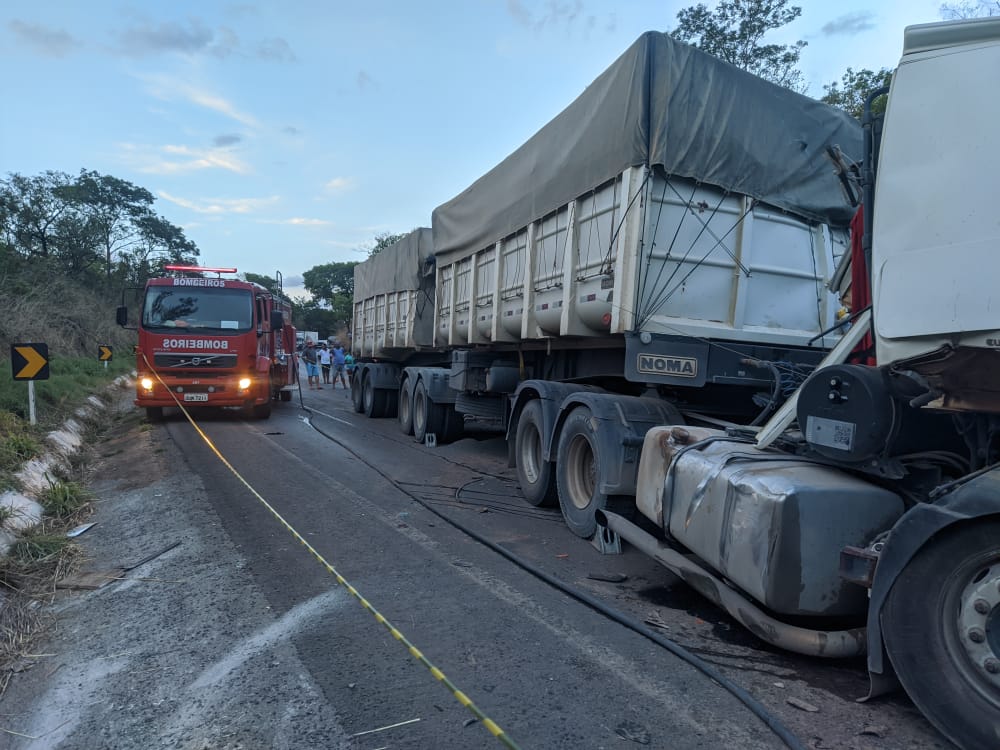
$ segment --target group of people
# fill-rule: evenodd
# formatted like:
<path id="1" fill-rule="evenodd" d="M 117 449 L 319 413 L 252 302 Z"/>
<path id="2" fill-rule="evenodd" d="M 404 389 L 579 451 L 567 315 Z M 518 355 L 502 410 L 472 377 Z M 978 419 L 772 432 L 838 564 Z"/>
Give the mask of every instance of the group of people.
<path id="1" fill-rule="evenodd" d="M 352 355 L 344 350 L 343 346 L 337 343 L 331 349 L 326 342 L 322 342 L 318 345 L 311 340 L 307 340 L 302 350 L 301 357 L 305 364 L 309 390 L 323 389 L 319 378 L 322 374 L 322 384 L 331 385 L 335 390 L 338 379 L 345 389 L 350 389 L 350 381 L 353 376 L 354 362 Z"/>

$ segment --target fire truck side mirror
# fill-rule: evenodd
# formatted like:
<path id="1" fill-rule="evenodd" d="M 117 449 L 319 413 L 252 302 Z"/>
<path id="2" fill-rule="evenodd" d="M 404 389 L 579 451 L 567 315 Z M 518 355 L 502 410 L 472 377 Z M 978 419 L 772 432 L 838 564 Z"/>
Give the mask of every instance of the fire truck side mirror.
<path id="1" fill-rule="evenodd" d="M 285 326 L 283 312 L 275 310 L 271 312 L 271 318 L 270 325 L 272 330 L 280 330 Z"/>
<path id="2" fill-rule="evenodd" d="M 116 308 L 116 322 L 118 325 L 123 327 L 127 325 L 128 319 L 127 307 L 123 305 Z"/>

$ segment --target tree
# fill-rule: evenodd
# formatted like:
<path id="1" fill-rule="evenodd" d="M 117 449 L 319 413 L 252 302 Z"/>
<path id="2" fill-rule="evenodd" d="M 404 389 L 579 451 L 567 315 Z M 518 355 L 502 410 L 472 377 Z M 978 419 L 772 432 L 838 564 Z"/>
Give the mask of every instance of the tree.
<path id="1" fill-rule="evenodd" d="M 278 289 L 278 283 L 276 278 L 251 272 L 247 272 L 243 274 L 244 278 L 247 282 L 256 283 L 264 287 L 273 294 L 281 294 L 281 290 Z"/>
<path id="2" fill-rule="evenodd" d="M 46 261 L 51 272 L 71 274 L 79 284 L 95 286 L 99 283 L 107 287 L 113 279 L 123 285 L 144 283 L 154 263 L 163 260 L 192 264 L 199 253 L 197 246 L 185 236 L 183 230 L 155 213 L 152 207 L 154 199 L 150 191 L 123 180 L 91 171 L 82 170 L 76 179 L 64 173 L 51 171 L 32 177 L 10 174 L 6 180 L 0 180 L 0 247 L 4 252 L 4 263 L 11 263 L 17 260 Z"/>
<path id="3" fill-rule="evenodd" d="M 764 44 L 763 39 L 768 32 L 791 23 L 801 15 L 801 7 L 788 5 L 788 0 L 722 0 L 712 12 L 703 3 L 678 11 L 678 25 L 668 33 L 675 39 L 691 44 L 744 70 L 772 82 L 800 92 L 805 90 L 802 73 L 797 68 L 801 53 L 807 42 L 799 40 L 790 45 Z"/>
<path id="4" fill-rule="evenodd" d="M 3 215 L 6 224 L 5 231 L 16 251 L 24 256 L 48 257 L 57 250 L 54 231 L 57 224 L 70 207 L 65 198 L 58 193 L 58 189 L 69 183 L 70 177 L 64 173 L 51 171 L 32 177 L 26 177 L 13 172 L 0 188 L 0 202 L 4 206 Z"/>
<path id="5" fill-rule="evenodd" d="M 384 232 L 375 235 L 375 245 L 368 250 L 369 257 L 376 255 L 382 250 L 394 244 L 407 235 L 404 233 L 395 234 L 395 233 Z"/>
<path id="6" fill-rule="evenodd" d="M 843 109 L 856 118 L 861 119 L 863 112 L 864 102 L 869 94 L 876 89 L 890 85 L 893 71 L 887 68 L 882 68 L 876 72 L 866 69 L 855 71 L 849 67 L 839 83 L 835 82 L 823 86 L 825 93 L 821 101 Z M 885 97 L 874 100 L 872 107 L 874 113 L 883 112 L 885 107 Z"/>
<path id="7" fill-rule="evenodd" d="M 75 203 L 99 237 L 104 256 L 106 277 L 110 280 L 112 274 L 114 256 L 129 249 L 144 239 L 141 229 L 143 222 L 155 218 L 151 208 L 155 198 L 149 191 L 124 180 L 108 175 L 102 175 L 94 171 L 81 170 L 80 175 L 73 184 L 59 189 L 61 196 Z"/>
<path id="8" fill-rule="evenodd" d="M 314 298 L 324 305 L 333 306 L 336 296 L 343 295 L 352 300 L 354 291 L 354 267 L 359 264 L 355 262 L 335 262 L 316 266 L 304 272 L 303 277 L 303 284 L 305 288 Z"/>
<path id="9" fill-rule="evenodd" d="M 959 2 L 942 4 L 940 11 L 942 18 L 949 20 L 966 19 L 982 17 L 1000 16 L 1000 0 L 960 0 Z"/>

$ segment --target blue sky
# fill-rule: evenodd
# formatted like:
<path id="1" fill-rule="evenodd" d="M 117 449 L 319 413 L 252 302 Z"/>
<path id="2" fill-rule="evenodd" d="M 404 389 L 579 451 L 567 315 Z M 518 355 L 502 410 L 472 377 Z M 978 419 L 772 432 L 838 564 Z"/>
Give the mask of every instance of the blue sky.
<path id="1" fill-rule="evenodd" d="M 0 120 L 0 172 L 33 175 L 50 169 L 75 174 L 83 167 L 128 180 L 157 195 L 155 208 L 199 245 L 204 265 L 229 265 L 268 276 L 280 271 L 293 294 L 305 270 L 322 263 L 363 259 L 376 234 L 428 226 L 433 208 L 456 195 L 512 151 L 561 110 L 644 31 L 672 28 L 678 11 L 694 2 L 574 0 L 370 0 L 364 3 L 299 0 L 270 3 L 98 0 L 5 0 L 0 7 L 0 62 L 4 71 L 4 115 Z M 802 18 L 773 35 L 773 42 L 808 41 L 800 64 L 814 97 L 848 68 L 895 66 L 905 25 L 939 20 L 939 0 L 884 0 L 880 2 L 801 0 Z"/>

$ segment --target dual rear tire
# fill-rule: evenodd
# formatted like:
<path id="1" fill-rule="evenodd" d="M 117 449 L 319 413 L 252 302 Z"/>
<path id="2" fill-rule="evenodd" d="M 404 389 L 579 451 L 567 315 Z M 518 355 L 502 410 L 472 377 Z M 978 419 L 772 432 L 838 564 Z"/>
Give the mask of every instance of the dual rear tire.
<path id="1" fill-rule="evenodd" d="M 520 414 L 515 435 L 515 457 L 520 488 L 526 500 L 535 506 L 559 505 L 566 524 L 574 534 L 589 539 L 597 530 L 596 511 L 608 507 L 609 496 L 599 491 L 600 446 L 596 436 L 596 423 L 589 408 L 581 405 L 572 410 L 564 423 L 560 437 L 556 463 L 544 459 L 545 433 L 541 400 L 528 402 Z"/>

